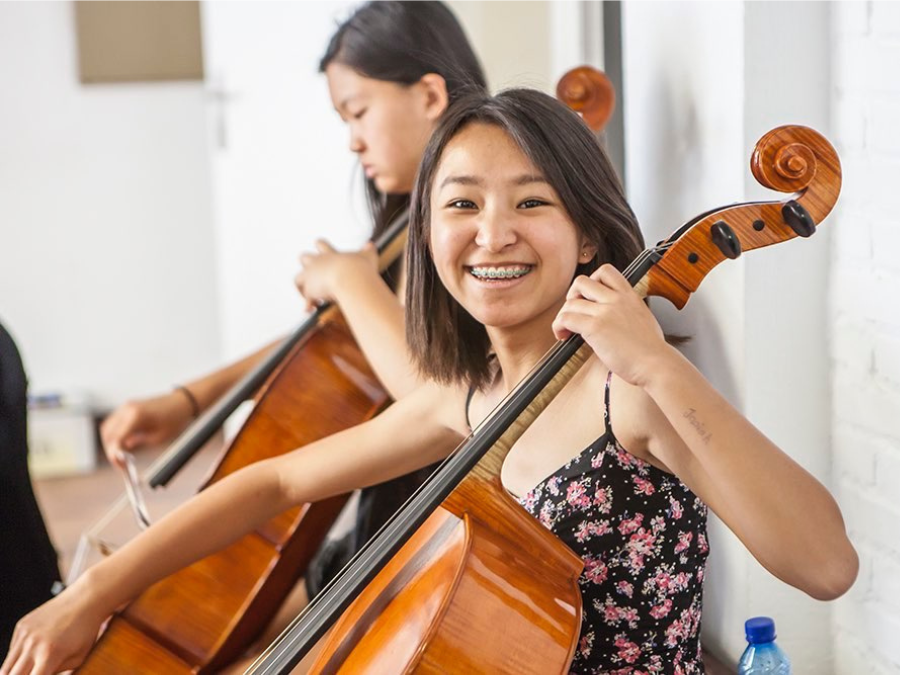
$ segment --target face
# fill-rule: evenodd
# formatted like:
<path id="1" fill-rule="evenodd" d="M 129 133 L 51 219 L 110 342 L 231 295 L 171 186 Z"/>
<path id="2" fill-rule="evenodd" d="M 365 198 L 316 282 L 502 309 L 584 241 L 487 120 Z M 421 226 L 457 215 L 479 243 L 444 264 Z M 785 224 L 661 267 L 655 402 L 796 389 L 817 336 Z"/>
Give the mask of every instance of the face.
<path id="1" fill-rule="evenodd" d="M 521 329 L 529 325 L 546 332 L 563 301 L 582 255 L 594 253 L 570 219 L 555 191 L 507 134 L 496 126 L 478 123 L 465 127 L 446 146 L 436 171 L 431 194 L 431 249 L 437 272 L 448 291 L 474 317 L 490 329 Z"/>
<path id="2" fill-rule="evenodd" d="M 420 82 L 409 86 L 364 77 L 341 63 L 331 63 L 326 68 L 326 76 L 333 105 L 350 131 L 350 150 L 357 154 L 367 176 L 382 193 L 409 193 L 412 189 L 416 171 L 427 141 L 442 110 L 436 111 L 427 87 Z"/>

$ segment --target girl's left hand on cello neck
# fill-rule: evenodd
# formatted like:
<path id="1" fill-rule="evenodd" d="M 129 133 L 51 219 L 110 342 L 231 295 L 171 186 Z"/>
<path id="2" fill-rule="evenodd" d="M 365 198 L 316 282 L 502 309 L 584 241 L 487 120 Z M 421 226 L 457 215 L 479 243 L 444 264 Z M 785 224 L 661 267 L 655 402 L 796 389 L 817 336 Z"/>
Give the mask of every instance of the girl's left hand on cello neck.
<path id="1" fill-rule="evenodd" d="M 565 303 L 552 324 L 557 339 L 565 339 L 576 333 L 581 335 L 598 357 L 613 373 L 634 386 L 645 387 L 661 366 L 661 362 L 677 353 L 666 341 L 662 330 L 647 306 L 623 275 L 610 264 L 604 264 L 589 277 L 578 276 L 567 294 Z"/>
<path id="2" fill-rule="evenodd" d="M 298 257 L 303 268 L 295 277 L 295 285 L 307 302 L 307 309 L 312 310 L 317 305 L 327 302 L 339 302 L 338 296 L 341 283 L 351 275 L 372 275 L 378 277 L 378 256 L 374 245 L 370 242 L 357 252 L 339 252 L 323 239 L 316 241 L 317 252 L 305 252 Z"/>

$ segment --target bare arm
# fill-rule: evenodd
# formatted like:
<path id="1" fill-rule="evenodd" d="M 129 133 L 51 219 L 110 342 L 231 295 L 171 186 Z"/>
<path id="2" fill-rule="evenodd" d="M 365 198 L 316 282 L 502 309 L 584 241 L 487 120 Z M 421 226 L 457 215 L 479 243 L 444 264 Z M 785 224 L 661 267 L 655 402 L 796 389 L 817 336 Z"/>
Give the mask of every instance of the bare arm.
<path id="1" fill-rule="evenodd" d="M 280 457 L 256 463 L 212 485 L 85 574 L 76 584 L 20 621 L 1 673 L 50 673 L 73 667 L 83 660 L 103 619 L 121 605 L 160 579 L 213 552 L 220 550 L 281 512 L 297 504 L 317 500 L 401 475 L 446 457 L 460 441 L 454 407 L 462 408 L 461 394 L 449 397 L 447 390 L 431 386 L 399 402 L 368 423 L 350 429 Z"/>
<path id="2" fill-rule="evenodd" d="M 404 309 L 398 298 L 378 275 L 350 275 L 337 286 L 337 301 L 359 345 L 376 374 L 396 401 L 422 385 L 422 381 L 410 359 L 406 341 Z"/>
<path id="3" fill-rule="evenodd" d="M 268 344 L 247 356 L 202 377 L 182 384 L 187 387 L 198 402 L 201 412 L 206 410 L 217 401 L 282 343 L 285 338 L 281 338 Z"/>
<path id="4" fill-rule="evenodd" d="M 679 352 L 666 343 L 654 317 L 621 274 L 607 264 L 590 277 L 577 278 L 554 325 L 560 338 L 574 331 L 582 335 L 609 369 L 632 386 L 626 406 L 619 406 L 619 419 L 624 411 L 631 429 L 644 429 L 633 436 L 645 442 L 647 451 L 677 475 L 724 520 L 751 552 L 772 574 L 822 600 L 839 596 L 852 585 L 858 570 L 858 557 L 847 536 L 839 508 L 827 490 L 732 407 Z"/>
<path id="5" fill-rule="evenodd" d="M 327 300 L 334 302 L 339 306 L 364 354 L 380 380 L 394 399 L 398 400 L 418 388 L 423 382 L 409 356 L 406 342 L 404 309 L 400 300 L 378 274 L 376 249 L 370 244 L 357 253 L 339 253 L 324 241 L 318 241 L 318 254 L 306 253 L 300 259 L 304 269 L 294 278 L 298 289 L 311 305 L 318 301 Z"/>
<path id="6" fill-rule="evenodd" d="M 193 419 L 194 409 L 190 396 L 194 399 L 200 412 L 208 408 L 269 354 L 280 342 L 271 343 L 242 359 L 195 380 L 183 384 L 189 391 L 175 390 L 154 397 L 129 401 L 115 409 L 102 423 L 100 432 L 104 450 L 112 463 L 121 464 L 120 452 L 137 450 L 144 447 L 158 446 L 171 440 L 185 429 Z"/>
<path id="7" fill-rule="evenodd" d="M 848 538 L 840 511 L 834 499 L 824 486 L 766 437 L 728 403 L 682 355 L 670 348 L 667 355 L 662 358 L 644 389 L 655 405 L 647 408 L 654 430 L 649 439 L 649 450 L 684 480 L 688 486 L 716 512 L 760 562 L 777 577 L 818 599 L 833 599 L 844 593 L 852 584 L 857 574 L 858 558 Z"/>

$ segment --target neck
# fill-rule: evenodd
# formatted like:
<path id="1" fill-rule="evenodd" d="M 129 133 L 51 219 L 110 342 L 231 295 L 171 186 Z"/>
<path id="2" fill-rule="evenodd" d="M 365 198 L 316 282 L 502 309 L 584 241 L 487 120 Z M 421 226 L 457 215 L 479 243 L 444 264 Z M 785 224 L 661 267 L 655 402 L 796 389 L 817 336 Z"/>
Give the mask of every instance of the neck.
<path id="1" fill-rule="evenodd" d="M 500 389 L 499 394 L 504 397 L 525 377 L 539 360 L 556 342 L 551 326 L 552 318 L 556 316 L 558 308 L 554 308 L 549 314 L 550 318 L 543 316 L 536 319 L 526 326 L 519 325 L 512 329 L 487 327 L 487 331 L 499 366 L 499 378 L 496 386 Z"/>

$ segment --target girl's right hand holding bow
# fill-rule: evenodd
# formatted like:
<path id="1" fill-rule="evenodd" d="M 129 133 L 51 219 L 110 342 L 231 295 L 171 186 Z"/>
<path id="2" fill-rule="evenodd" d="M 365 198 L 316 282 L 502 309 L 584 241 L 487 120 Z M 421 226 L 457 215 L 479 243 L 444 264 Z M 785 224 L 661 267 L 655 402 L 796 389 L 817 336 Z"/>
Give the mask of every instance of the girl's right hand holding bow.
<path id="1" fill-rule="evenodd" d="M 184 430 L 194 418 L 191 402 L 183 392 L 176 390 L 156 397 L 130 401 L 116 408 L 102 423 L 100 429 L 101 440 L 107 457 L 112 464 L 120 468 L 124 467 L 123 452 L 130 452 L 146 447 L 158 446 L 171 440 Z"/>

